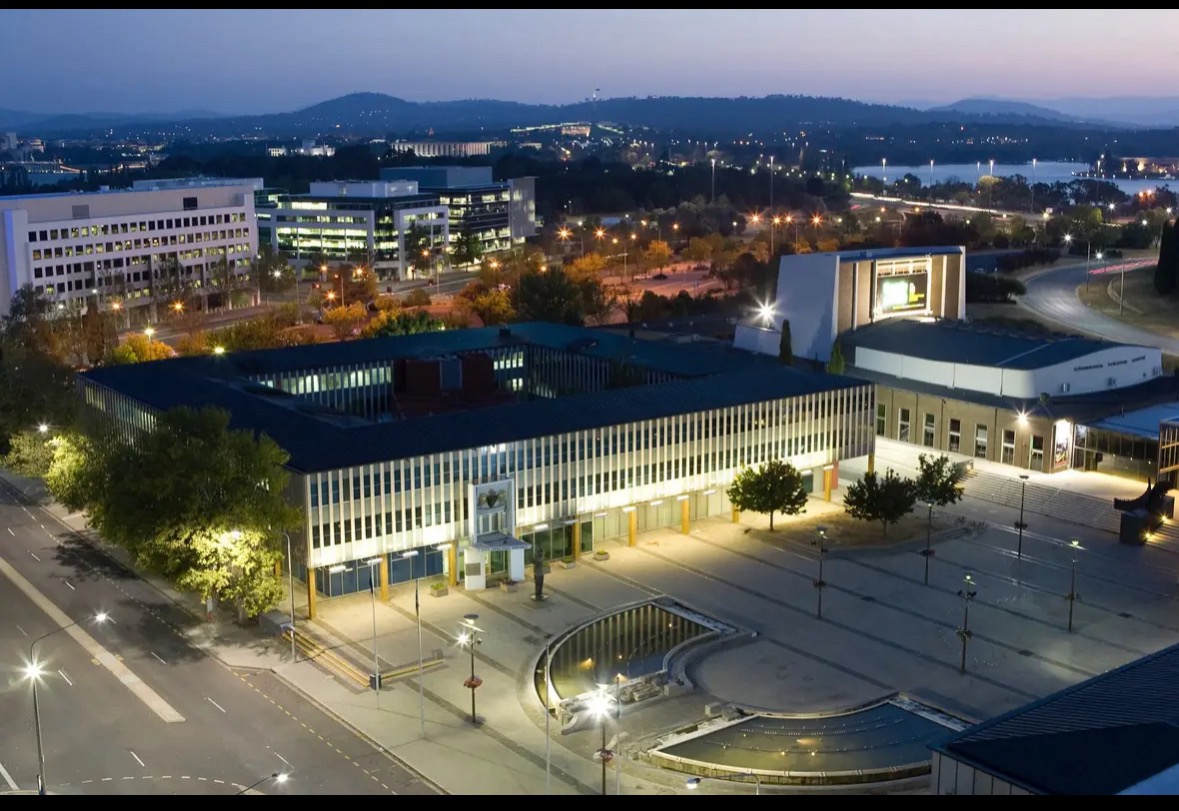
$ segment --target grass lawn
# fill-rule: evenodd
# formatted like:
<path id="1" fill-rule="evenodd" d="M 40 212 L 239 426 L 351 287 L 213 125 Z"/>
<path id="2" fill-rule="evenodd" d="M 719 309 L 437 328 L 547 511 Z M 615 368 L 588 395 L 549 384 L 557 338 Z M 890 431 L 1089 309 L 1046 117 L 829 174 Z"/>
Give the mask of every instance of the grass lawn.
<path id="1" fill-rule="evenodd" d="M 771 532 L 765 517 L 742 514 L 742 524 L 752 525 L 750 534 L 762 541 L 780 547 L 809 547 L 817 537 L 817 527 L 826 527 L 826 545 L 828 549 L 881 547 L 901 544 L 917 539 L 924 539 L 926 532 L 926 510 L 919 508 L 888 528 L 887 537 L 883 537 L 881 523 L 859 521 L 847 516 L 839 500 L 829 503 L 812 498 L 808 503 L 806 513 L 796 517 L 775 516 L 775 529 Z M 933 533 L 949 528 L 949 524 L 939 518 L 936 510 L 932 528 Z"/>
<path id="2" fill-rule="evenodd" d="M 1179 297 L 1158 295 L 1153 286 L 1154 266 L 1125 273 L 1124 305 L 1120 314 L 1118 303 L 1110 294 L 1111 289 L 1116 296 L 1120 287 L 1120 274 L 1093 276 L 1088 288 L 1084 285 L 1079 286 L 1077 292 L 1079 298 L 1087 306 L 1111 317 L 1139 327 L 1173 337 L 1179 337 Z"/>

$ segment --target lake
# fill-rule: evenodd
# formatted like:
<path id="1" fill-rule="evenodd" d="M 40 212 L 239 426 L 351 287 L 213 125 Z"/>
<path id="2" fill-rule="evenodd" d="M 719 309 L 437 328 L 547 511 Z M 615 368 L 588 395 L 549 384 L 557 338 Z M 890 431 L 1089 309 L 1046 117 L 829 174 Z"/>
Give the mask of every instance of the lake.
<path id="1" fill-rule="evenodd" d="M 1088 172 L 1090 167 L 1083 163 L 1042 161 L 1035 164 L 1035 183 L 1069 182 L 1080 179 L 1077 174 Z M 854 174 L 878 178 L 885 177 L 888 183 L 894 182 L 906 174 L 912 174 L 920 179 L 924 187 L 930 184 L 931 170 L 928 164 L 917 166 L 895 166 L 887 163 L 883 172 L 880 164 L 869 166 L 861 166 L 853 169 Z M 932 172 L 934 184 L 954 179 L 968 183 L 977 182 L 977 178 L 989 174 L 991 170 L 988 162 L 974 165 L 968 164 L 948 164 L 940 165 L 935 162 Z M 1103 178 L 1115 184 L 1125 193 L 1133 195 L 1145 190 L 1152 190 L 1160 186 L 1170 185 L 1173 190 L 1179 190 L 1179 180 L 1135 180 Z M 1005 177 L 1021 174 L 1031 182 L 1033 173 L 1031 164 L 1005 164 L 995 163 L 993 170 L 994 176 Z"/>

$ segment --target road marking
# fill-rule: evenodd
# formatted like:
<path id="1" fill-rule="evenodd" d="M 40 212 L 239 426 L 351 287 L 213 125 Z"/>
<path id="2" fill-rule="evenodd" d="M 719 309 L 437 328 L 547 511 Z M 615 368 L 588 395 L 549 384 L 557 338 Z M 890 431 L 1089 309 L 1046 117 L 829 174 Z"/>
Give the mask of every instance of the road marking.
<path id="1" fill-rule="evenodd" d="M 26 638 L 29 636 L 27 632 L 18 624 L 14 625 Z"/>
<path id="2" fill-rule="evenodd" d="M 286 759 L 280 754 L 276 752 L 273 753 L 285 764 L 293 770 L 293 765 Z"/>
<path id="3" fill-rule="evenodd" d="M 18 787 L 8 772 L 4 767 L 2 763 L 0 763 L 0 775 L 8 786 L 10 790 L 17 791 Z"/>
<path id="4" fill-rule="evenodd" d="M 165 722 L 172 723 L 182 722 L 186 719 L 152 689 L 101 645 L 6 561 L 0 558 L 0 573 L 6 577 L 21 591 L 91 655 L 97 662 L 101 664 Z"/>
<path id="5" fill-rule="evenodd" d="M 145 764 L 134 751 L 130 750 L 129 751 L 132 757 L 138 762 L 141 767 L 145 767 Z"/>
<path id="6" fill-rule="evenodd" d="M 205 698 L 218 709 L 225 714 L 226 710 L 210 697 Z M 186 777 L 181 779 L 187 779 Z"/>
<path id="7" fill-rule="evenodd" d="M 72 591 L 76 591 L 76 588 L 68 581 L 63 581 L 65 585 L 71 589 Z"/>
<path id="8" fill-rule="evenodd" d="M 69 678 L 62 669 L 57 669 L 59 674 L 66 682 L 70 687 L 74 686 L 73 682 Z"/>
<path id="9" fill-rule="evenodd" d="M 15 533 L 12 529 L 11 527 L 7 527 L 8 531 L 13 537 L 16 537 Z"/>
<path id="10" fill-rule="evenodd" d="M 41 562 L 41 560 L 36 554 L 31 551 L 29 553 L 36 561 Z"/>
<path id="11" fill-rule="evenodd" d="M 165 664 L 167 663 L 153 651 L 151 652 L 150 652 L 153 657 L 157 659 L 160 663 Z"/>

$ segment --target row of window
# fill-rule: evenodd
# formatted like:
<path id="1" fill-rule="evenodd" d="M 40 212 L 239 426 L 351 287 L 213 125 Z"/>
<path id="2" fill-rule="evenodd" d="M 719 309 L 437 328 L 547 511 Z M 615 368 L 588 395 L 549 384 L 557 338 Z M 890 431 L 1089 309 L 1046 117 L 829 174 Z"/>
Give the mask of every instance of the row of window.
<path id="1" fill-rule="evenodd" d="M 973 447 L 967 447 L 975 458 L 988 459 L 989 427 L 982 424 L 974 424 Z M 921 427 L 920 445 L 933 448 L 938 447 L 937 438 L 936 415 L 924 412 Z M 952 418 L 948 420 L 947 443 L 946 448 L 949 452 L 965 454 L 962 443 L 962 424 L 960 419 Z M 1017 434 L 1015 430 L 1003 430 L 999 462 L 1014 465 Z M 1044 436 L 1032 435 L 1029 441 L 1029 469 L 1043 470 Z M 915 442 L 911 430 L 911 410 L 903 407 L 898 409 L 896 439 L 905 442 Z M 887 436 L 887 404 L 878 403 L 876 414 L 876 435 Z"/>
<path id="2" fill-rule="evenodd" d="M 115 270 L 137 266 L 143 267 L 145 271 L 151 257 L 147 255 L 134 255 L 125 257 L 58 264 L 39 265 L 33 268 L 33 275 L 35 279 L 81 274 L 92 275 L 96 269 Z M 230 253 L 249 256 L 251 252 L 251 246 L 245 243 L 179 251 L 168 255 L 180 261 L 196 259 L 202 257 L 222 256 Z M 158 268 L 162 263 L 163 255 L 157 255 L 153 260 Z M 186 265 L 185 270 L 191 277 L 193 268 Z M 103 286 L 101 279 L 98 286 Z"/>
<path id="3" fill-rule="evenodd" d="M 229 239 L 249 238 L 250 230 L 239 228 L 226 230 L 167 235 L 159 237 L 121 241 L 90 243 L 32 250 L 31 257 L 33 261 L 135 250 L 143 250 L 194 243 L 219 242 Z"/>
<path id="4" fill-rule="evenodd" d="M 225 214 L 128 222 L 87 225 L 28 231 L 28 239 L 30 243 L 113 235 L 205 226 L 245 222 L 247 218 L 245 212 L 232 212 Z"/>

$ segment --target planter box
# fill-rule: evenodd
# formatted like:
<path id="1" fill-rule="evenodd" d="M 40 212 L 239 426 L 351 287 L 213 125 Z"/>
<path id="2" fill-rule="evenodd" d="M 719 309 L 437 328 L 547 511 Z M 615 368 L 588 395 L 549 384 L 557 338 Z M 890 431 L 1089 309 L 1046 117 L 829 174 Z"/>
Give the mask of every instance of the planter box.
<path id="1" fill-rule="evenodd" d="M 608 551 L 597 551 L 593 553 L 593 559 L 596 561 L 603 561 L 608 560 L 610 556 Z"/>
<path id="2" fill-rule="evenodd" d="M 503 591 L 511 593 L 517 591 L 518 585 L 519 584 L 507 581 L 499 581 L 499 588 Z"/>
<path id="3" fill-rule="evenodd" d="M 448 595 L 449 591 L 448 587 L 444 587 L 440 588 L 431 588 L 430 592 L 433 597 L 443 597 Z"/>
<path id="4" fill-rule="evenodd" d="M 570 559 L 571 560 L 562 560 L 557 562 L 557 565 L 564 569 L 570 569 L 575 568 L 576 562 Z"/>

